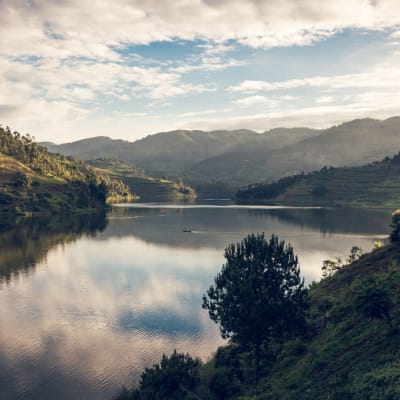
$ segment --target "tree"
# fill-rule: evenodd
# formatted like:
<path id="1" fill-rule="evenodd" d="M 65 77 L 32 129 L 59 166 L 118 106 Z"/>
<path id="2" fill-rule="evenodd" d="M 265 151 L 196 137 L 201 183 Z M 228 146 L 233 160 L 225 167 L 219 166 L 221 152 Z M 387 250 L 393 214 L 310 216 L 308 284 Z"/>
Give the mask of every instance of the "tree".
<path id="1" fill-rule="evenodd" d="M 347 259 L 347 264 L 350 264 L 356 261 L 361 258 L 364 254 L 364 251 L 358 246 L 352 246 L 350 253 Z"/>
<path id="2" fill-rule="evenodd" d="M 389 290 L 384 286 L 383 282 L 371 279 L 363 280 L 356 289 L 355 294 L 355 308 L 366 317 L 372 319 L 377 319 L 384 320 L 388 325 L 391 330 L 392 328 L 392 318 L 390 314 L 390 311 L 393 305 Z"/>
<path id="3" fill-rule="evenodd" d="M 390 236 L 390 240 L 392 243 L 396 243 L 400 242 L 400 209 L 396 209 L 392 214 L 392 222 L 390 226 L 393 228 L 391 233 Z"/>
<path id="4" fill-rule="evenodd" d="M 300 278 L 300 273 L 297 256 L 293 254 L 293 248 L 281 241 L 273 234 L 268 242 L 263 234 L 250 234 L 239 243 L 230 245 L 225 251 L 226 262 L 203 298 L 203 308 L 208 309 L 210 317 L 213 321 L 220 324 L 220 330 L 223 338 L 229 338 L 254 350 L 254 384 L 258 381 L 261 346 L 267 348 L 269 341 L 295 332 L 304 326 L 305 314 L 308 304 L 307 291 L 304 287 L 304 280 Z"/>
<path id="5" fill-rule="evenodd" d="M 169 357 L 163 355 L 161 362 L 150 368 L 146 368 L 141 375 L 139 389 L 136 393 L 136 398 L 144 400 L 166 400 L 192 398 L 196 398 L 196 394 L 192 391 L 195 387 L 198 381 L 198 368 L 201 362 L 197 359 L 193 359 L 189 354 L 183 354 L 175 352 Z"/>
<path id="6" fill-rule="evenodd" d="M 326 278 L 331 276 L 337 272 L 337 271 L 343 267 L 343 263 L 341 258 L 340 257 L 336 257 L 332 259 L 327 259 L 323 261 L 323 265 L 321 269 L 322 271 L 322 278 Z"/>
<path id="7" fill-rule="evenodd" d="M 332 259 L 328 259 L 323 261 L 323 265 L 321 269 L 322 271 L 322 278 L 326 278 L 331 276 L 335 274 L 339 270 L 344 267 L 356 261 L 361 258 L 364 253 L 362 249 L 357 246 L 353 246 L 350 251 L 350 253 L 346 261 L 346 265 L 340 257 L 335 257 Z"/>

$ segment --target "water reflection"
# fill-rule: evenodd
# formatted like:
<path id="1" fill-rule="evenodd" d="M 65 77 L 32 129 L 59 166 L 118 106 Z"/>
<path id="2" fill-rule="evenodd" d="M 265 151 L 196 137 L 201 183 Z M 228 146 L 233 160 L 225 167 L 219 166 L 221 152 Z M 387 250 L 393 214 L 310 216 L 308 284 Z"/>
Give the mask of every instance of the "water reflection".
<path id="1" fill-rule="evenodd" d="M 390 213 L 337 210 L 292 210 L 188 208 L 136 208 L 114 208 L 106 218 L 93 216 L 63 219 L 40 219 L 3 227 L 0 232 L 0 398 L 5 399 L 64 399 L 108 399 L 121 385 L 136 381 L 143 367 L 158 361 L 162 353 L 170 353 L 174 348 L 207 358 L 221 342 L 217 328 L 200 307 L 202 295 L 223 263 L 223 249 L 228 243 L 238 241 L 249 232 L 273 232 L 292 243 L 300 258 L 303 273 L 308 281 L 319 278 L 322 259 L 330 256 L 347 254 L 353 244 L 369 249 L 375 238 L 387 234 Z"/>
<path id="2" fill-rule="evenodd" d="M 7 282 L 20 274 L 27 274 L 38 263 L 43 259 L 51 248 L 59 244 L 66 244 L 78 240 L 84 235 L 88 235 L 93 237 L 99 232 L 104 230 L 107 225 L 107 221 L 105 213 L 97 213 L 82 217 L 77 215 L 68 216 L 68 218 L 59 216 L 24 219 L 19 218 L 7 219 L 3 219 L 0 224 L 0 243 L 1 247 L 0 256 L 0 283 Z"/>

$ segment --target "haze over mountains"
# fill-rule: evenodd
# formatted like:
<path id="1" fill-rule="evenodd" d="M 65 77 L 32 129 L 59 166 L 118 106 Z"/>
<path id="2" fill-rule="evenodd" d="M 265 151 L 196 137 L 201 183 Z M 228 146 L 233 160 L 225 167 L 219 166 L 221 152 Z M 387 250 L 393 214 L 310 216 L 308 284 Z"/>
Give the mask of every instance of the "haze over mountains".
<path id="1" fill-rule="evenodd" d="M 89 160 L 95 158 L 117 158 L 145 169 L 147 173 L 157 176 L 167 175 L 172 178 L 183 177 L 190 183 L 201 188 L 206 192 L 213 186 L 219 186 L 222 192 L 231 192 L 242 186 L 252 183 L 268 181 L 301 172 L 307 172 L 319 169 L 324 166 L 348 166 L 361 165 L 397 154 L 400 150 L 400 116 L 384 120 L 364 119 L 355 120 L 325 129 L 293 128 L 280 128 L 260 133 L 248 130 L 222 131 L 205 132 L 201 131 L 176 131 L 154 134 L 134 142 L 115 140 L 105 137 L 97 137 L 59 145 L 51 143 L 41 143 L 51 151 L 73 156 L 79 159 Z"/>

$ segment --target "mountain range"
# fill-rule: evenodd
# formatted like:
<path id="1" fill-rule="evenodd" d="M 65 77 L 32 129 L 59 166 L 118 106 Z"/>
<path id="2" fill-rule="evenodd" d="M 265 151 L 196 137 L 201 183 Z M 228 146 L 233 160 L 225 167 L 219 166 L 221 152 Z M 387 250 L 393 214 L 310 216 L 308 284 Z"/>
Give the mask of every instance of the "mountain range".
<path id="1" fill-rule="evenodd" d="M 398 153 L 400 149 L 400 117 L 393 117 L 382 121 L 368 118 L 355 120 L 325 129 L 297 128 L 278 128 L 259 133 L 250 130 L 220 131 L 203 132 L 195 130 L 191 131 L 181 130 L 158 133 L 133 142 L 112 139 L 107 137 L 96 137 L 58 145 L 48 142 L 40 143 L 51 151 L 85 160 L 108 157 L 119 159 L 145 169 L 147 174 L 158 177 L 165 176 L 172 178 L 183 177 L 185 181 L 197 188 L 200 194 L 219 193 L 231 194 L 240 187 L 257 182 L 268 182 L 298 173 L 314 171 L 326 166 L 354 166 L 366 164 Z"/>

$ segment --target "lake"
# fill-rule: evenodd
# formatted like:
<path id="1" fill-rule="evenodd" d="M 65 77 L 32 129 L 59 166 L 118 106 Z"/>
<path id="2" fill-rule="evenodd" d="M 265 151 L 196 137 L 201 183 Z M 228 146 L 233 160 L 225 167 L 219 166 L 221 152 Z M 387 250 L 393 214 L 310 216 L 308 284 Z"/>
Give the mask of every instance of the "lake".
<path id="1" fill-rule="evenodd" d="M 224 263 L 223 250 L 230 243 L 239 241 L 250 232 L 265 232 L 267 236 L 274 233 L 292 245 L 299 258 L 302 274 L 308 283 L 320 279 L 322 260 L 336 256 L 347 257 L 353 244 L 370 251 L 375 240 L 385 238 L 389 231 L 390 211 L 367 210 L 278 208 L 210 205 L 188 205 L 135 204 L 115 207 L 105 215 L 54 217 L 0 222 L 0 398 L 4 400 L 25 399 L 108 399 L 123 385 L 135 383 L 144 367 L 157 363 L 163 353 L 169 354 L 175 349 L 206 359 L 223 343 L 218 328 L 201 308 L 202 296 Z"/>

